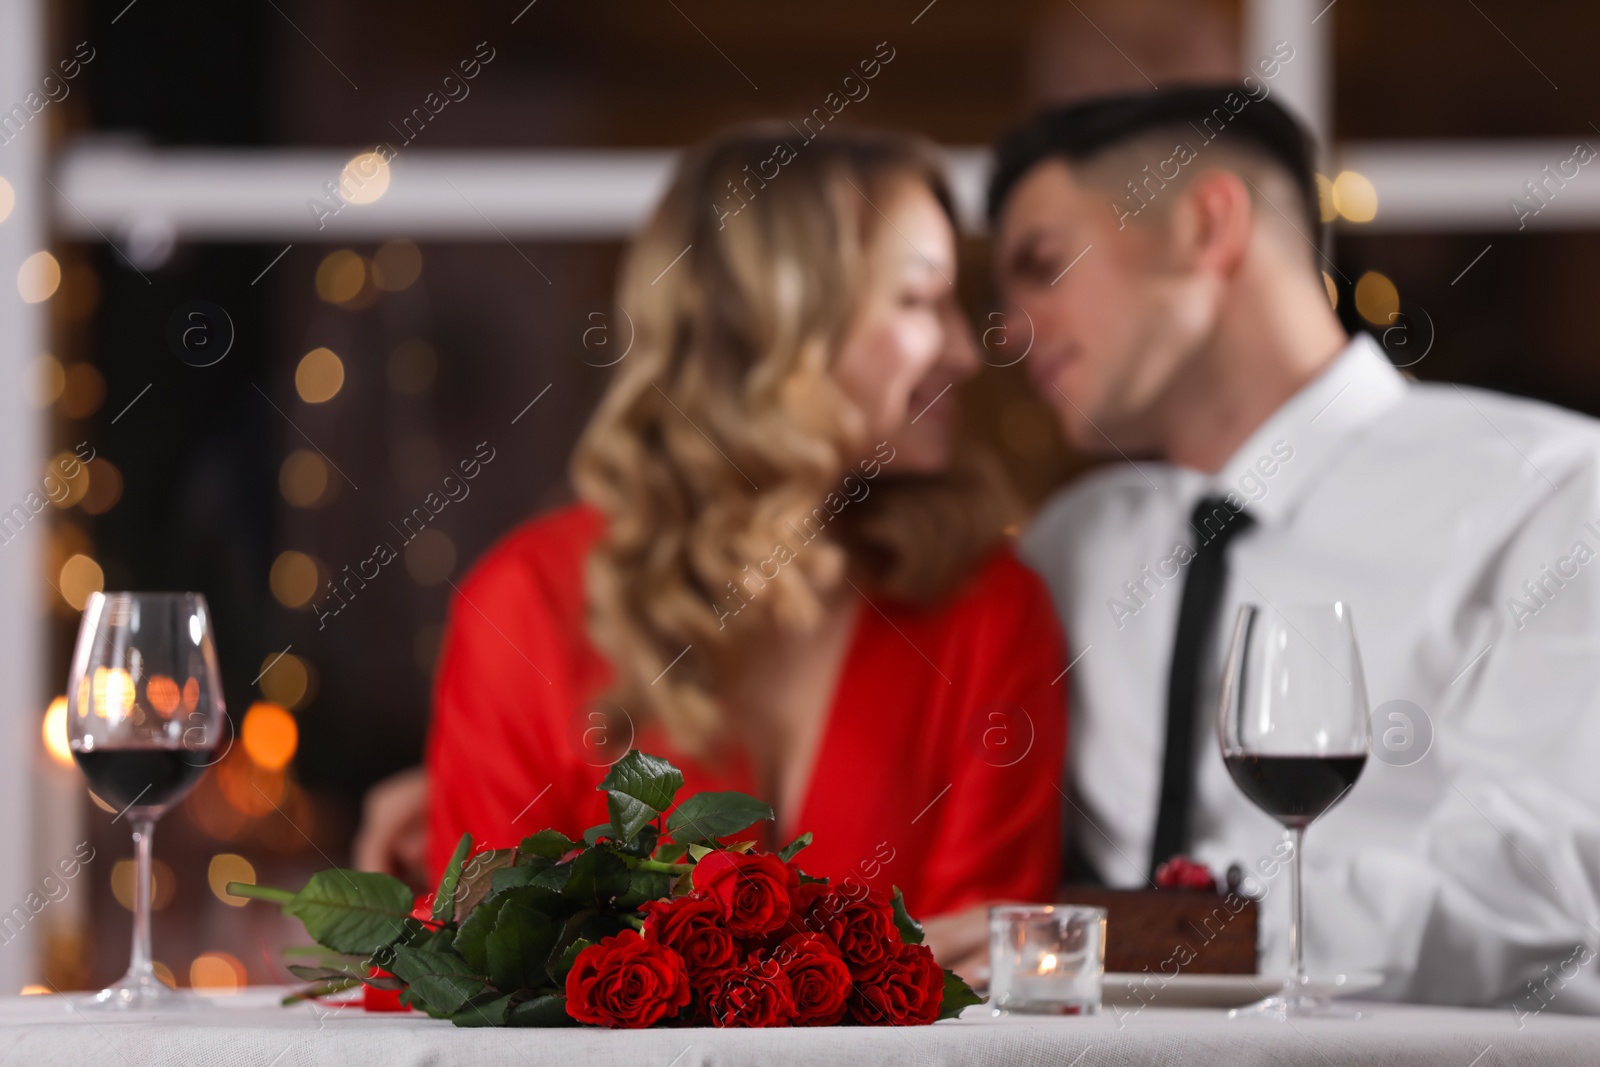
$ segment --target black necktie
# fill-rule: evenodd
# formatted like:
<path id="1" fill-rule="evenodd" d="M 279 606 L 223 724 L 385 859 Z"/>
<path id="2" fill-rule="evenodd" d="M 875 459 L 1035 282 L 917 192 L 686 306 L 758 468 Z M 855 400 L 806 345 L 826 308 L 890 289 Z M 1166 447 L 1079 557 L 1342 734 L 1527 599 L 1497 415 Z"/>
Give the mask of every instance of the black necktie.
<path id="1" fill-rule="evenodd" d="M 1190 518 L 1195 557 L 1187 564 L 1169 678 L 1162 784 L 1150 869 L 1152 880 L 1159 865 L 1185 850 L 1195 765 L 1195 741 L 1201 664 L 1206 650 L 1210 648 L 1227 580 L 1226 548 L 1232 539 L 1254 524 L 1248 513 L 1231 509 L 1221 497 L 1211 496 L 1200 499 Z"/>

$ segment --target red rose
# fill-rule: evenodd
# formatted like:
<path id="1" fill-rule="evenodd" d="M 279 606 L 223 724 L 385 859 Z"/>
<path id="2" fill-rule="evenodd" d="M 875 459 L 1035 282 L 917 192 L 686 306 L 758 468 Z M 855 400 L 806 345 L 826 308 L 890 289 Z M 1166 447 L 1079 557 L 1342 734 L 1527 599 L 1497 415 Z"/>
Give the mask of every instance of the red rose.
<path id="1" fill-rule="evenodd" d="M 580 951 L 566 979 L 567 1013 L 579 1022 L 614 1028 L 643 1028 L 677 1014 L 690 1000 L 688 974 L 683 959 L 673 950 L 628 930 L 608 937 Z"/>
<path id="2" fill-rule="evenodd" d="M 789 979 L 795 1007 L 793 1026 L 829 1026 L 837 1024 L 844 1016 L 853 986 L 850 972 L 837 947 L 829 938 L 819 934 L 797 934 L 784 941 L 774 953 L 774 958 Z"/>
<path id="3" fill-rule="evenodd" d="M 819 928 L 816 924 L 809 923 L 808 919 L 816 902 L 829 891 L 829 886 L 824 882 L 802 882 L 790 891 L 791 909 L 789 917 L 777 934 L 779 940 L 795 934 L 818 932 Z"/>
<path id="4" fill-rule="evenodd" d="M 807 931 L 825 934 L 837 944 L 853 975 L 858 978 L 873 971 L 896 952 L 902 942 L 894 921 L 892 904 L 889 897 L 878 890 L 868 890 L 863 894 L 848 894 L 835 887 L 817 899 L 805 921 Z"/>
<path id="5" fill-rule="evenodd" d="M 1209 869 L 1184 857 L 1177 856 L 1161 864 L 1155 875 L 1155 883 L 1160 888 L 1172 888 L 1216 892 L 1216 880 Z"/>
<path id="6" fill-rule="evenodd" d="M 715 1027 L 771 1027 L 788 1025 L 795 1014 L 795 1004 L 790 979 L 775 959 L 754 952 L 745 962 L 720 972 L 716 983 L 704 990 L 702 1009 L 707 1020 Z"/>
<path id="7" fill-rule="evenodd" d="M 770 854 L 747 854 L 718 850 L 705 855 L 693 867 L 692 882 L 696 892 L 717 903 L 725 927 L 737 937 L 756 937 L 780 928 L 790 915 L 789 879 L 792 873 L 783 861 Z"/>
<path id="8" fill-rule="evenodd" d="M 917 1025 L 930 1024 L 938 1019 L 943 997 L 944 973 L 926 946 L 901 944 L 871 977 L 859 981 L 850 1003 L 850 1012 L 857 1021 L 867 1025 Z"/>
<path id="9" fill-rule="evenodd" d="M 721 923 L 721 909 L 716 902 L 696 894 L 668 900 L 654 900 L 644 903 L 640 909 L 644 914 L 643 934 L 646 939 L 671 948 L 682 957 L 692 979 L 729 965 L 736 960 L 736 947 L 732 934 Z"/>

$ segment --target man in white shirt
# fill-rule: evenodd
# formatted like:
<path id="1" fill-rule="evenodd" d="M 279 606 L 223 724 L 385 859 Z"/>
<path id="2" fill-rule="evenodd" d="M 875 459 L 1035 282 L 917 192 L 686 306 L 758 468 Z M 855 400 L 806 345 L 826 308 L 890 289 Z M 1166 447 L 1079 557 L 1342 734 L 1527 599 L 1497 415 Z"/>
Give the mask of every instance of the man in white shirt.
<path id="1" fill-rule="evenodd" d="M 1289 116 L 1249 84 L 1112 97 L 1045 114 L 1002 143 L 991 195 L 1000 280 L 1021 332 L 1031 327 L 1030 373 L 1074 444 L 1115 459 L 1050 500 L 1024 539 L 1024 553 L 1052 586 L 1071 647 L 1070 822 L 1087 872 L 1114 886 L 1141 887 L 1171 846 L 1218 871 L 1239 864 L 1262 900 L 1262 964 L 1283 970 L 1289 895 L 1278 826 L 1234 786 L 1217 752 L 1214 719 L 1225 643 L 1239 605 L 1344 601 L 1351 606 L 1374 715 L 1373 754 L 1352 791 L 1308 832 L 1304 855 L 1307 965 L 1312 973 L 1382 973 L 1381 996 L 1461 1004 L 1509 1004 L 1522 1024 L 1540 1011 L 1600 1011 L 1600 487 L 1600 424 L 1557 408 L 1484 391 L 1407 381 L 1369 337 L 1347 338 L 1330 306 L 1308 143 Z M 1184 589 L 1204 568 L 1218 591 L 1210 599 Z M 1168 745 L 1187 730 L 1191 747 Z"/>

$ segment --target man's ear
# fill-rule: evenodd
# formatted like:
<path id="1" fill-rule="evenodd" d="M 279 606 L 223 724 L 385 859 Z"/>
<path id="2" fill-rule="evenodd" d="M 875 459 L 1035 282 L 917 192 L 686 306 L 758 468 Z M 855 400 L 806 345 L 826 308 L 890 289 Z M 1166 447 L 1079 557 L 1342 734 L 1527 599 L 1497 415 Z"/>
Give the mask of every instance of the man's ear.
<path id="1" fill-rule="evenodd" d="M 1192 269 L 1205 270 L 1229 277 L 1240 267 L 1249 244 L 1254 220 L 1254 207 L 1249 188 L 1241 176 L 1231 170 L 1213 169 L 1197 174 L 1183 193 L 1173 213 L 1173 234 L 1179 259 Z"/>

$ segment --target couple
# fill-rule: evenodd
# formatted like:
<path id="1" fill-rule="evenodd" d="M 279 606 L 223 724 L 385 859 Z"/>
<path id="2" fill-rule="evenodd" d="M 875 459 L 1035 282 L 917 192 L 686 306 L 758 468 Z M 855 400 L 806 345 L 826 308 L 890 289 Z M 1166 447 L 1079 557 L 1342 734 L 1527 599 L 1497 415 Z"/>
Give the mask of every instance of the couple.
<path id="1" fill-rule="evenodd" d="M 500 846 L 549 824 L 571 833 L 605 818 L 599 768 L 632 746 L 673 759 L 692 789 L 740 789 L 773 802 L 772 845 L 809 829 L 808 869 L 904 891 L 943 964 L 971 973 L 983 964 L 990 901 L 1054 899 L 1062 876 L 1140 887 L 1164 858 L 1186 851 L 1216 870 L 1274 855 L 1279 830 L 1232 786 L 1209 740 L 1226 628 L 1238 603 L 1350 602 L 1376 708 L 1401 708 L 1412 742 L 1388 751 L 1384 718 L 1363 780 L 1310 834 L 1308 956 L 1314 967 L 1383 972 L 1382 996 L 1600 1011 L 1591 949 L 1600 927 L 1600 715 L 1600 584 L 1582 577 L 1600 508 L 1600 435 L 1589 420 L 1493 394 L 1409 383 L 1367 337 L 1347 338 L 1331 308 L 1314 239 L 1320 226 L 1311 145 L 1276 103 L 1224 84 L 1106 98 L 1043 114 L 1001 143 L 989 201 L 999 283 L 1014 323 L 1030 323 L 1029 374 L 1075 445 L 1121 459 L 1060 493 L 1024 531 L 1018 560 L 1005 536 L 1016 515 L 989 464 L 952 447 L 956 385 L 979 365 L 956 289 L 956 235 L 946 183 L 932 149 L 913 138 L 834 131 L 803 146 L 773 180 L 753 176 L 782 132 L 747 128 L 692 150 L 627 260 L 619 294 L 638 336 L 580 444 L 572 468 L 581 504 L 528 523 L 480 562 L 451 612 L 429 745 L 428 868 L 435 874 L 461 831 Z M 379 804 L 361 849 L 369 863 L 391 866 L 405 802 Z M 1277 960 L 1288 893 L 1265 895 L 1263 959 Z"/>

